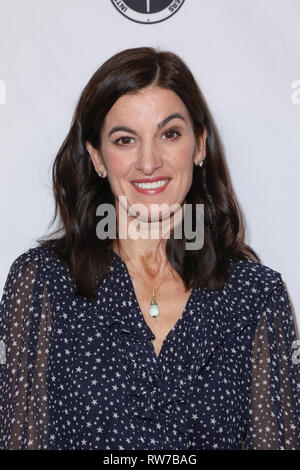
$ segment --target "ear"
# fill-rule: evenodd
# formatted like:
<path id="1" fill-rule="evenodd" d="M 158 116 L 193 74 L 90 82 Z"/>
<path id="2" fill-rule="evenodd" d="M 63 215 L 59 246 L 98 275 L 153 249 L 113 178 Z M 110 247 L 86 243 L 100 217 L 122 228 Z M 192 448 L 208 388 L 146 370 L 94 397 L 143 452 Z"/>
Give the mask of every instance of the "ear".
<path id="1" fill-rule="evenodd" d="M 101 158 L 99 151 L 95 149 L 89 141 L 86 141 L 85 145 L 87 150 L 90 155 L 91 159 L 92 159 L 95 170 L 97 173 L 101 170 L 104 177 L 106 176 L 106 169 Z"/>
<path id="2" fill-rule="evenodd" d="M 196 148 L 194 156 L 194 163 L 198 163 L 199 161 L 204 159 L 206 155 L 206 145 L 207 131 L 205 127 L 204 128 L 201 136 L 198 137 L 196 144 Z"/>

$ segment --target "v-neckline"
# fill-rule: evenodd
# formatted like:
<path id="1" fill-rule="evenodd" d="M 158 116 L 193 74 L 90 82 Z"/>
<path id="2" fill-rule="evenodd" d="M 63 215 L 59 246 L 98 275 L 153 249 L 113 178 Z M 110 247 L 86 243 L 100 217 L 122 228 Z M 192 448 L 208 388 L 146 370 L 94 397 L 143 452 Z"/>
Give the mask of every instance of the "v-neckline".
<path id="1" fill-rule="evenodd" d="M 182 325 L 182 324 L 187 316 L 187 312 L 189 308 L 193 298 L 195 291 L 193 287 L 187 300 L 184 308 L 180 316 L 165 337 L 163 341 L 158 355 L 156 355 L 154 344 L 150 341 L 151 350 L 157 363 L 161 362 L 162 353 L 163 349 L 165 349 L 167 341 L 169 341 L 171 336 L 176 332 L 179 327 L 178 325 Z M 132 295 L 138 314 L 138 321 L 141 321 L 144 327 L 147 331 L 152 337 L 152 339 L 155 339 L 155 335 L 148 324 L 145 319 L 137 298 L 133 283 L 128 269 L 126 264 L 118 254 L 112 249 L 113 254 L 116 258 L 122 265 L 128 278 Z"/>

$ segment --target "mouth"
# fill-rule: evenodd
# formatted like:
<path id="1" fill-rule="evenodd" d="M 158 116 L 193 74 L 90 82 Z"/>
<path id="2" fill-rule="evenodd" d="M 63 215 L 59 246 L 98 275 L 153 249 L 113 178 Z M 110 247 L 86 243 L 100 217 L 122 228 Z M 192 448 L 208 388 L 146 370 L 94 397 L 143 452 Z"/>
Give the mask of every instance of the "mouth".
<path id="1" fill-rule="evenodd" d="M 145 180 L 141 180 L 131 181 L 131 183 L 137 192 L 147 195 L 154 195 L 159 193 L 165 190 L 171 178 L 164 177 L 162 178 L 156 178 Z"/>

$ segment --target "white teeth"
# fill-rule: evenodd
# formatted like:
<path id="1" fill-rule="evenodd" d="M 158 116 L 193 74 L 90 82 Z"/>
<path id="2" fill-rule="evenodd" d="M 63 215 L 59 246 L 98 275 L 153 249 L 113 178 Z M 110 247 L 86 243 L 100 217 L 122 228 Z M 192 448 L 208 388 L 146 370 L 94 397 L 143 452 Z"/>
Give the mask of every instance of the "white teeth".
<path id="1" fill-rule="evenodd" d="M 145 189 L 155 189 L 163 186 L 169 181 L 167 180 L 160 180 L 155 182 L 149 183 L 138 183 L 134 182 L 133 184 L 140 188 Z"/>

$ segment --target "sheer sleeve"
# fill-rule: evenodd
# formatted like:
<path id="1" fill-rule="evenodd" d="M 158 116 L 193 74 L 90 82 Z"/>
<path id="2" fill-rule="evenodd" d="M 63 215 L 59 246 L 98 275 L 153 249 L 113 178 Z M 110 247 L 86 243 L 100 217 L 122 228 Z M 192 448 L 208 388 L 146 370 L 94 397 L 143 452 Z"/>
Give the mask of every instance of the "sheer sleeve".
<path id="1" fill-rule="evenodd" d="M 293 319 L 291 305 L 285 285 L 281 278 L 280 282 L 271 293 L 266 303 L 265 307 L 256 324 L 252 345 L 250 398 L 248 410 L 248 420 L 244 443 L 244 450 L 300 450 L 300 407 L 299 403 L 300 371 L 300 364 L 295 324 Z"/>
<path id="2" fill-rule="evenodd" d="M 0 306 L 0 339 L 1 351 L 0 374 L 0 446 L 1 450 L 43 449 L 47 447 L 49 413 L 47 395 L 47 366 L 51 326 L 51 314 L 43 263 L 39 255 L 35 254 L 35 249 L 31 249 L 14 260 L 8 273 Z"/>

